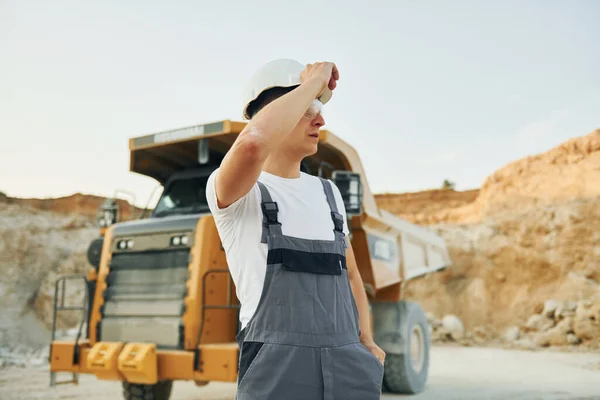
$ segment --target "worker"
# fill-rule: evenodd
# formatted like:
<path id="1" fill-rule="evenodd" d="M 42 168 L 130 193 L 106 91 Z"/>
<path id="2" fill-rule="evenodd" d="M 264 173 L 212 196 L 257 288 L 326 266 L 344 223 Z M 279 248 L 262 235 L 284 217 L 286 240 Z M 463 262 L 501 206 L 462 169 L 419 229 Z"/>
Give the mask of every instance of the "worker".
<path id="1" fill-rule="evenodd" d="M 339 70 L 331 61 L 305 65 L 293 60 L 282 59 L 267 63 L 251 77 L 245 95 L 243 114 L 249 121 L 207 183 L 207 199 L 219 233 L 240 303 L 240 331 L 237 337 L 240 351 L 236 400 L 371 400 L 380 398 L 385 354 L 374 342 L 370 328 L 369 305 L 350 242 L 344 204 L 340 193 L 332 181 L 304 173 L 300 167 L 303 159 L 318 152 L 319 131 L 325 124 L 321 107 L 329 101 L 339 79 Z"/>

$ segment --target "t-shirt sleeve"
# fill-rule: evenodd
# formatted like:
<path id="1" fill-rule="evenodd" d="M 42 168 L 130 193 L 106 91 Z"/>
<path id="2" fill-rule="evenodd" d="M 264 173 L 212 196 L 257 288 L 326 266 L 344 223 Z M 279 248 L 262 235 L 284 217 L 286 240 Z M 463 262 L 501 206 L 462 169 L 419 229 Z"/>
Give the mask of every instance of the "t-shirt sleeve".
<path id="1" fill-rule="evenodd" d="M 215 183 L 219 168 L 212 172 L 207 181 L 206 190 L 206 196 L 209 208 L 216 221 L 225 221 L 229 220 L 233 221 L 241 215 L 248 206 L 251 206 L 252 200 L 256 197 L 258 189 L 256 185 L 244 196 L 225 208 L 220 208 L 218 205 Z"/>
<path id="2" fill-rule="evenodd" d="M 331 184 L 338 209 L 338 212 L 342 215 L 344 219 L 343 228 L 344 233 L 347 237 L 349 235 L 349 231 L 347 218 L 345 206 L 342 198 L 341 193 L 338 188 L 333 182 L 334 181 L 329 180 L 330 185 Z"/>
<path id="3" fill-rule="evenodd" d="M 207 181 L 206 190 L 206 196 L 210 211 L 214 215 L 220 215 L 218 216 L 234 213 L 236 208 L 238 208 L 240 203 L 242 199 L 239 199 L 235 202 L 227 207 L 223 208 L 219 208 L 217 200 L 216 188 L 215 184 L 217 175 L 219 171 L 219 167 L 212 172 Z"/>

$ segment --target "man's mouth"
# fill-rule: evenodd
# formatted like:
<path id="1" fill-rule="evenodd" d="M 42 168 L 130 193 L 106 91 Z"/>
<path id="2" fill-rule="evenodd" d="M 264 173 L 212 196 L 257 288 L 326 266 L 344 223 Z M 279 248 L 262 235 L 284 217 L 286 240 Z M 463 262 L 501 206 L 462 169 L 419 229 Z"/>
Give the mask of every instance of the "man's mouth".
<path id="1" fill-rule="evenodd" d="M 317 133 L 312 133 L 308 135 L 311 137 L 316 138 L 320 137 L 319 136 L 319 134 Z"/>

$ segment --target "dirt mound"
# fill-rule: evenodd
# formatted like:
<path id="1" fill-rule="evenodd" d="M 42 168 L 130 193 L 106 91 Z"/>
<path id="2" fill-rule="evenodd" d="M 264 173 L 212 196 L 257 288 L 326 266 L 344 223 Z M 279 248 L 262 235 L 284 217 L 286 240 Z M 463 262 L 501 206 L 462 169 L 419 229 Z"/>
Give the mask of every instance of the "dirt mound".
<path id="1" fill-rule="evenodd" d="M 574 138 L 544 153 L 513 162 L 500 169 L 487 178 L 479 192 L 473 190 L 465 192 L 443 191 L 429 191 L 416 194 L 390 195 L 382 195 L 377 197 L 382 207 L 403 217 L 412 222 L 422 224 L 459 223 L 476 223 L 489 216 L 500 214 L 520 212 L 528 209 L 580 199 L 594 198 L 600 195 L 600 128 L 584 136 Z"/>
<path id="2" fill-rule="evenodd" d="M 16 204 L 30 207 L 45 211 L 49 211 L 61 214 L 83 216 L 87 217 L 91 220 L 96 218 L 97 212 L 106 199 L 98 196 L 77 193 L 66 197 L 41 199 L 33 198 L 16 198 L 4 196 L 4 199 L 0 194 L 0 203 Z M 118 199 L 117 204 L 119 208 L 120 216 L 120 220 L 128 220 L 132 219 L 132 214 L 135 219 L 141 214 L 142 209 L 136 207 L 129 204 L 126 200 Z"/>
<path id="3" fill-rule="evenodd" d="M 480 217 L 500 213 L 513 212 L 517 209 L 537 207 L 600 196 L 600 129 L 585 136 L 574 138 L 555 148 L 542 154 L 526 158 L 509 164 L 492 175 L 487 179 L 482 187 L 480 195 L 476 201 Z"/>
<path id="4" fill-rule="evenodd" d="M 380 198 L 382 208 L 393 203 L 397 213 L 417 222 L 426 223 L 446 240 L 453 264 L 451 268 L 407 284 L 407 296 L 423 304 L 425 309 L 436 315 L 456 314 L 465 324 L 465 328 L 477 331 L 485 327 L 498 332 L 512 325 L 524 324 L 538 305 L 548 299 L 579 301 L 600 296 L 600 129 L 587 135 L 573 139 L 547 152 L 511 163 L 490 176 L 473 202 L 456 206 L 462 200 L 466 202 L 469 196 L 450 192 L 439 200 L 432 196 L 400 195 L 390 201 L 389 196 Z M 415 199 L 431 200 L 437 204 L 425 204 L 420 208 Z M 407 208 L 402 206 L 400 199 L 406 199 Z M 461 199 L 451 204 L 450 198 Z"/>
<path id="5" fill-rule="evenodd" d="M 446 270 L 409 283 L 407 287 L 407 295 L 423 304 L 425 309 L 439 315 L 454 313 L 460 317 L 468 328 L 484 325 L 500 327 L 526 320 L 536 304 L 549 298 L 561 300 L 575 300 L 588 299 L 600 291 L 600 198 L 579 200 L 561 205 L 536 209 L 525 213 L 489 218 L 479 224 L 463 225 L 440 225 L 431 227 L 445 238 L 454 265 Z"/>
<path id="6" fill-rule="evenodd" d="M 54 284 L 58 275 L 73 273 L 83 274 L 90 268 L 85 256 L 89 242 L 99 235 L 99 231 L 83 216 L 66 216 L 42 211 L 14 204 L 0 203 L 0 310 L 0 347 L 12 351 L 27 351 L 32 348 L 46 347 L 50 338 L 49 328 L 52 321 L 52 302 L 54 294 Z M 78 313 L 70 311 L 59 316 L 58 323 L 59 328 L 69 327 L 81 319 Z M 68 291 L 65 300 L 65 305 L 79 305 L 84 296 L 80 286 L 79 290 Z"/>

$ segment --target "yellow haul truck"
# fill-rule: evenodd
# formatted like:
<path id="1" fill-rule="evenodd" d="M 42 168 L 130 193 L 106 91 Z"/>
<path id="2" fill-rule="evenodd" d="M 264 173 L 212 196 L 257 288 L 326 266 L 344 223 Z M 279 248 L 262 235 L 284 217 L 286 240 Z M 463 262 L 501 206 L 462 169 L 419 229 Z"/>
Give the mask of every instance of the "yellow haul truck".
<path id="1" fill-rule="evenodd" d="M 58 311 L 79 309 L 64 305 L 65 282 L 77 279 L 85 284 L 87 294 L 85 303 L 79 308 L 84 316 L 75 339 L 58 341 L 53 328 L 50 355 L 51 385 L 78 382 L 78 374 L 93 374 L 99 379 L 121 381 L 125 399 L 169 399 L 173 380 L 191 380 L 202 386 L 210 381 L 237 382 L 239 349 L 235 337 L 239 330 L 238 314 L 239 306 L 218 233 L 206 202 L 205 187 L 208 176 L 217 167 L 246 123 L 225 121 L 162 132 L 130 139 L 130 170 L 155 179 L 164 187 L 162 194 L 149 217 L 119 223 L 114 203 L 107 203 L 99 215 L 102 236 L 92 242 L 87 257 L 92 267 L 86 276 L 62 276 L 56 283 L 54 321 Z M 427 380 L 429 360 L 429 332 L 424 312 L 418 304 L 403 300 L 403 283 L 449 266 L 450 262 L 445 243 L 439 236 L 378 208 L 370 189 L 357 152 L 349 145 L 329 131 L 321 130 L 319 152 L 303 161 L 302 171 L 330 179 L 340 188 L 345 203 L 352 244 L 371 307 L 371 318 L 375 340 L 387 353 L 383 386 L 385 391 L 400 393 L 416 393 L 422 391 Z M 72 379 L 60 382 L 56 379 L 59 372 L 71 372 Z"/>

